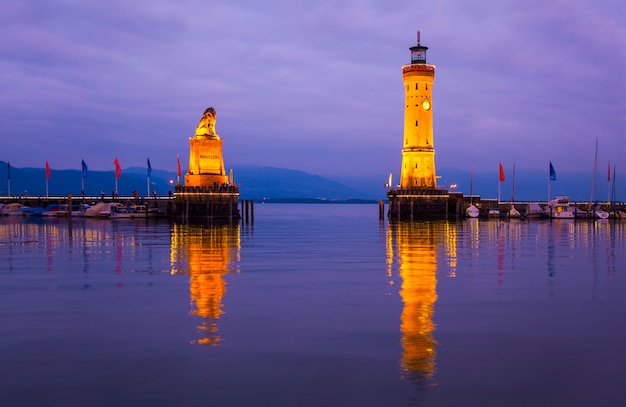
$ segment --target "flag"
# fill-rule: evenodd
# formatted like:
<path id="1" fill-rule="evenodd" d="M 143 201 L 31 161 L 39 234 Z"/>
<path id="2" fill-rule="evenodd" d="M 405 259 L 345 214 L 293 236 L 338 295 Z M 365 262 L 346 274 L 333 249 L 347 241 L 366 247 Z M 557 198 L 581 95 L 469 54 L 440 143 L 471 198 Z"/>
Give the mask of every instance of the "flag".
<path id="1" fill-rule="evenodd" d="M 83 178 L 87 176 L 88 167 L 87 166 L 84 160 L 81 160 L 82 170 L 82 176 Z"/>
<path id="2" fill-rule="evenodd" d="M 147 160 L 147 177 L 150 177 L 151 175 L 152 170 L 151 165 L 149 158 Z"/>
<path id="3" fill-rule="evenodd" d="M 9 162 L 7 162 L 7 176 L 9 181 L 11 179 L 10 172 L 11 167 Z"/>
<path id="4" fill-rule="evenodd" d="M 179 178 L 181 175 L 180 158 L 178 154 L 177 157 L 177 174 Z"/>
<path id="5" fill-rule="evenodd" d="M 552 181 L 556 180 L 556 174 L 553 166 L 551 162 L 550 163 L 549 169 L 550 177 L 550 181 Z"/>
<path id="6" fill-rule="evenodd" d="M 48 162 L 47 159 L 45 165 L 46 179 L 49 179 L 51 175 L 50 167 Z"/>
<path id="7" fill-rule="evenodd" d="M 505 180 L 505 175 L 503 167 L 501 163 L 500 162 L 499 169 L 499 180 L 500 182 L 504 182 Z"/>
<path id="8" fill-rule="evenodd" d="M 120 178 L 121 176 L 121 167 L 118 158 L 116 157 L 114 161 L 115 167 L 116 167 L 115 172 L 115 176 L 116 178 Z"/>

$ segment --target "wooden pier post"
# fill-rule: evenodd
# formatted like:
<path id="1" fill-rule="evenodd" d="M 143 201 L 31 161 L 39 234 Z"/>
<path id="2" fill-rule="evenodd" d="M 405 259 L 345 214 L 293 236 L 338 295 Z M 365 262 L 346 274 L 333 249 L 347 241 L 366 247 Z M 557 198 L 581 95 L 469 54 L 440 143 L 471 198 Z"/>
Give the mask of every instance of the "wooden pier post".
<path id="1" fill-rule="evenodd" d="M 248 223 L 249 221 L 249 200 L 243 200 L 242 203 L 242 208 L 243 216 L 245 223 Z"/>

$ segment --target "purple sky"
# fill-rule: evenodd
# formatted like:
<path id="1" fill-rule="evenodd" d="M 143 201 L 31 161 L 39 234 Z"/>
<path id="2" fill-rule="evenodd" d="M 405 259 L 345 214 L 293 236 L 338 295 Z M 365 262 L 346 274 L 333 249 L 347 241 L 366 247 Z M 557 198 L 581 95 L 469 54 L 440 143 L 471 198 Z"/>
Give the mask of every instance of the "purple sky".
<path id="1" fill-rule="evenodd" d="M 370 0 L 258 1 L 155 0 L 151 1 L 5 0 L 0 4 L 0 128 L 2 143 L 0 158 L 16 167 L 43 167 L 47 158 L 53 169 L 79 168 L 82 157 L 92 170 L 114 170 L 113 159 L 118 156 L 122 167 L 144 166 L 148 156 L 154 168 L 175 170 L 177 152 L 184 168 L 188 159 L 188 142 L 204 109 L 212 105 L 217 111 L 216 130 L 223 140 L 226 167 L 247 164 L 292 168 L 322 175 L 387 175 L 400 169 L 403 128 L 403 90 L 400 67 L 410 61 L 409 47 L 416 44 L 416 31 L 420 29 L 422 44 L 428 46 L 428 62 L 436 66 L 433 107 L 437 167 L 467 169 L 474 163 L 476 171 L 495 171 L 500 161 L 507 167 L 547 169 L 550 160 L 558 171 L 591 171 L 593 164 L 595 138 L 599 139 L 600 164 L 604 169 L 608 160 L 620 167 L 626 154 L 626 17 L 621 0 L 429 1 Z"/>

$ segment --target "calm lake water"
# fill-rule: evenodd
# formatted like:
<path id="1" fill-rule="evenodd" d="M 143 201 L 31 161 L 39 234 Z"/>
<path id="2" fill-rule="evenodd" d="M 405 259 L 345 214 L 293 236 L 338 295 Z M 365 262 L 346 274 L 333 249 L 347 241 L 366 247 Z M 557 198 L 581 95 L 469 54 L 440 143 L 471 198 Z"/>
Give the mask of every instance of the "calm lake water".
<path id="1" fill-rule="evenodd" d="M 227 226 L 188 225 L 162 221 L 0 218 L 0 406 L 585 406 L 621 406 L 626 404 L 626 221 L 531 221 L 469 220 L 391 224 L 378 221 L 378 205 L 256 204 L 254 224 Z"/>

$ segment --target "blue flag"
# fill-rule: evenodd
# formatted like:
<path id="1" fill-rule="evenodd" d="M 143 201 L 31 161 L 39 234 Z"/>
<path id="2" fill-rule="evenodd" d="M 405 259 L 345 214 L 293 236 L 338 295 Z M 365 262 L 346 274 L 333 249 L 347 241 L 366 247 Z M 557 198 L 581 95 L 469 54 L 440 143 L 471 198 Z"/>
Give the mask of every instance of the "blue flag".
<path id="1" fill-rule="evenodd" d="M 550 163 L 550 168 L 549 166 L 550 176 L 550 180 L 552 181 L 556 180 L 556 174 L 553 166 L 551 162 Z"/>
<path id="2" fill-rule="evenodd" d="M 11 179 L 10 172 L 11 167 L 9 162 L 7 162 L 7 176 L 9 181 Z"/>
<path id="3" fill-rule="evenodd" d="M 151 165 L 149 158 L 147 160 L 147 177 L 150 177 L 151 175 L 152 170 Z"/>
<path id="4" fill-rule="evenodd" d="M 82 177 L 86 177 L 87 175 L 88 168 L 84 160 L 81 160 L 82 170 Z"/>

